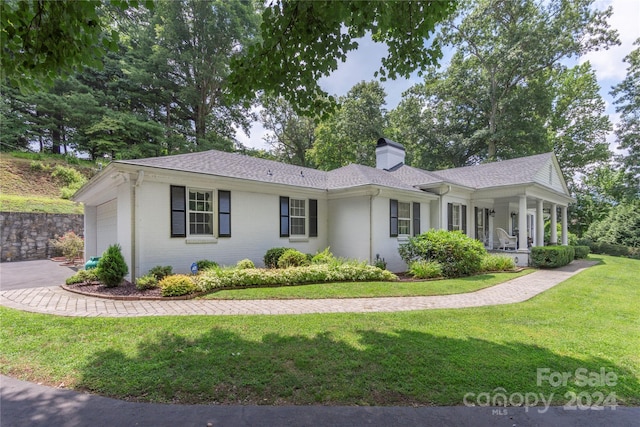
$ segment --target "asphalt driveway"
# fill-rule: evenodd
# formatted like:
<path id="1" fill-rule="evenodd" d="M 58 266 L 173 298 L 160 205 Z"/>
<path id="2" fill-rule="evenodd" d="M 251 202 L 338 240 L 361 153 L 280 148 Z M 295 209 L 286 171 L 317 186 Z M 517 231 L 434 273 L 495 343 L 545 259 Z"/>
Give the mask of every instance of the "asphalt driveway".
<path id="1" fill-rule="evenodd" d="M 75 270 L 65 266 L 61 266 L 59 263 L 48 260 L 39 260 L 35 261 L 5 262 L 0 263 L 0 291 L 50 286 L 57 286 L 63 284 L 67 278 L 75 274 Z"/>

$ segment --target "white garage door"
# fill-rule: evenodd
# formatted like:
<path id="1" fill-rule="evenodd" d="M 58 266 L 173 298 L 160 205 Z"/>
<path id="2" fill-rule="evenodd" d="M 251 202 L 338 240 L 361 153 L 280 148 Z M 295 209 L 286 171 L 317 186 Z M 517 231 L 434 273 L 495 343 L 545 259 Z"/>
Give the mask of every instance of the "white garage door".
<path id="1" fill-rule="evenodd" d="M 114 199 L 97 207 L 97 254 L 100 255 L 111 245 L 117 243 L 117 201 Z"/>

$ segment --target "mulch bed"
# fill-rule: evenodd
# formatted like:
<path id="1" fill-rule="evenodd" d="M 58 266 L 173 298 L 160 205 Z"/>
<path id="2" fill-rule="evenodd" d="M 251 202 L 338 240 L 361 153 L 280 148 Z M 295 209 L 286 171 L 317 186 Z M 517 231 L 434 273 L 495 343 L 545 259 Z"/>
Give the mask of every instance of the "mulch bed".
<path id="1" fill-rule="evenodd" d="M 94 282 L 88 282 L 70 285 L 63 285 L 62 288 L 75 293 L 91 296 L 111 299 L 124 300 L 139 300 L 148 299 L 155 300 L 159 299 L 166 300 L 175 299 L 173 298 L 162 297 L 160 288 L 140 290 L 132 283 L 128 281 L 123 281 L 118 287 L 107 287 L 102 284 Z M 186 299 L 183 296 L 179 299 Z"/>

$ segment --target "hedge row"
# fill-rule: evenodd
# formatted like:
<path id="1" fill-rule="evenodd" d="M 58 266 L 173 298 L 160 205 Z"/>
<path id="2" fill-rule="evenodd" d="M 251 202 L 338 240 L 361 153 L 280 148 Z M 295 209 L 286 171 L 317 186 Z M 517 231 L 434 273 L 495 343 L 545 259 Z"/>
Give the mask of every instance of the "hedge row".
<path id="1" fill-rule="evenodd" d="M 239 288 L 253 286 L 296 285 L 311 283 L 351 281 L 393 281 L 398 279 L 393 273 L 364 263 L 354 262 L 347 262 L 339 265 L 333 264 L 321 264 L 298 267 L 292 267 L 284 269 L 229 269 L 207 270 L 194 278 L 199 291 L 206 292 L 222 288 Z"/>
<path id="2" fill-rule="evenodd" d="M 546 268 L 551 268 L 560 267 L 568 264 L 574 260 L 575 256 L 575 250 L 573 246 L 535 246 L 531 248 L 531 259 L 533 267 Z"/>
<path id="3" fill-rule="evenodd" d="M 591 253 L 598 254 L 602 254 L 614 256 L 622 256 L 640 260 L 640 248 L 630 247 L 618 244 L 614 244 L 605 242 L 595 242 L 589 239 L 579 239 L 579 243 L 589 247 Z"/>

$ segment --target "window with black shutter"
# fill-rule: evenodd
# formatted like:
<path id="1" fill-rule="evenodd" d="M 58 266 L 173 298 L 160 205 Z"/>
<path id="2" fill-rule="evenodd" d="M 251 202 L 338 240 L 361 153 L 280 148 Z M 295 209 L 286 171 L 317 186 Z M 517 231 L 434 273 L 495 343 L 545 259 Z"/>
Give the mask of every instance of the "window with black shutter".
<path id="1" fill-rule="evenodd" d="M 183 186 L 170 186 L 171 206 L 171 237 L 186 237 L 186 188 Z"/>
<path id="2" fill-rule="evenodd" d="M 390 199 L 390 237 L 398 237 L 398 200 Z"/>
<path id="3" fill-rule="evenodd" d="M 220 190 L 218 192 L 218 237 L 231 237 L 231 195 L 230 191 Z"/>
<path id="4" fill-rule="evenodd" d="M 318 205 L 316 199 L 309 199 L 309 237 L 318 237 Z"/>
<path id="5" fill-rule="evenodd" d="M 280 213 L 280 237 L 289 237 L 289 198 L 284 196 L 280 196 L 280 205 L 279 209 Z"/>
<path id="6" fill-rule="evenodd" d="M 413 210 L 413 236 L 418 236 L 421 232 L 420 221 L 421 223 L 420 214 L 420 203 L 416 202 L 414 202 L 412 206 Z"/>

